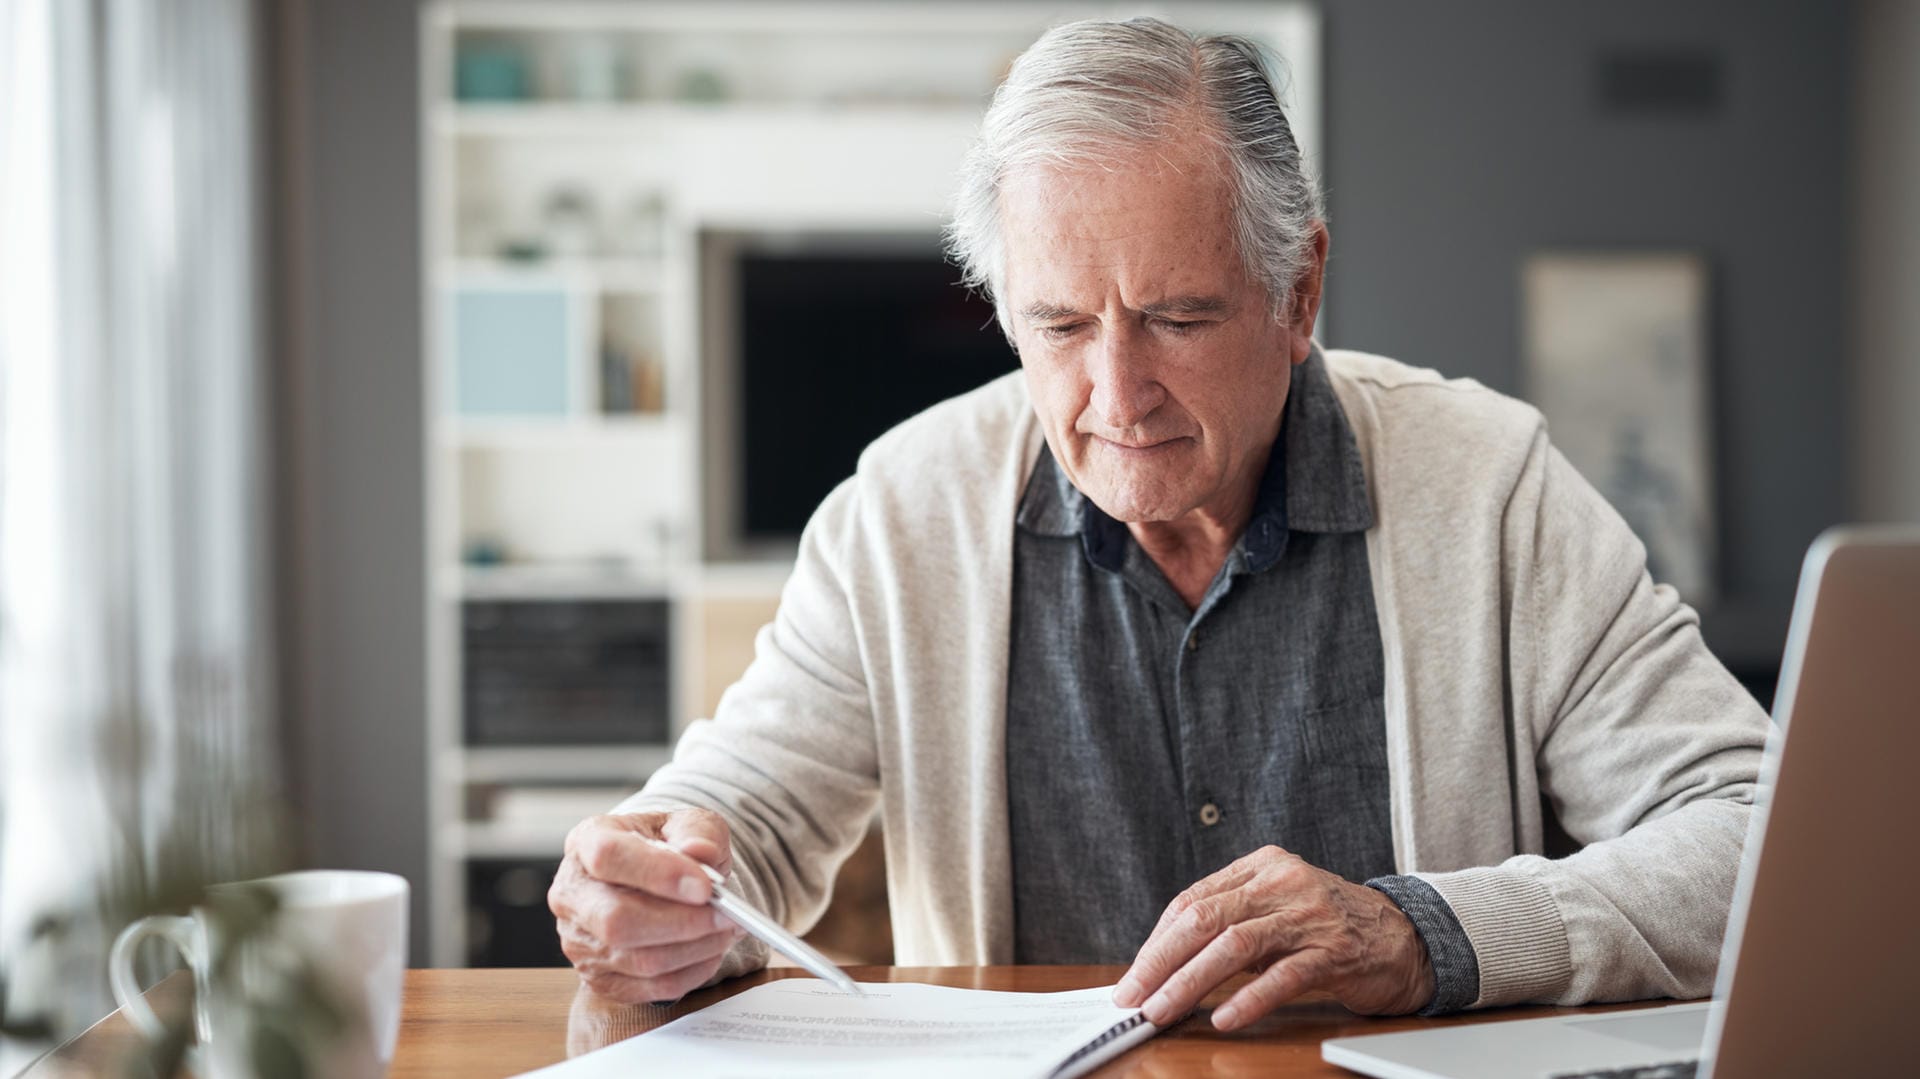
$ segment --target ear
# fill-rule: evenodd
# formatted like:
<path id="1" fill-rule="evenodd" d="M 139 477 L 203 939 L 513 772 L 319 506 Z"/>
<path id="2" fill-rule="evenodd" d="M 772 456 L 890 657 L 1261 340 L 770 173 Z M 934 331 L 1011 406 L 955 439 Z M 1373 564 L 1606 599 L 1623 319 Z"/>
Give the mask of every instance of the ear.
<path id="1" fill-rule="evenodd" d="M 1313 332 L 1321 304 L 1324 273 L 1330 238 L 1325 224 L 1317 221 L 1311 241 L 1311 258 L 1298 277 L 1289 298 L 1287 312 L 1292 364 L 1304 363 L 1311 352 Z"/>

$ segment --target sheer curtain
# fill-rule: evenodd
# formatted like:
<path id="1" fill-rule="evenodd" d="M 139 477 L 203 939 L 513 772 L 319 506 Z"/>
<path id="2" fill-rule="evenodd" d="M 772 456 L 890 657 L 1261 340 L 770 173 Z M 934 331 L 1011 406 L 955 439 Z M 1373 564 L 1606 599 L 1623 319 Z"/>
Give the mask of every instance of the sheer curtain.
<path id="1" fill-rule="evenodd" d="M 169 882 L 248 875 L 274 860 L 276 768 L 271 695 L 265 357 L 256 128 L 255 12 L 250 0 L 0 0 L 0 959 L 12 1015 L 39 1009 L 65 1034 L 108 1010 L 101 958 L 117 913 L 105 896 L 150 894 Z M 35 931 L 51 916 L 70 920 L 54 938 Z"/>

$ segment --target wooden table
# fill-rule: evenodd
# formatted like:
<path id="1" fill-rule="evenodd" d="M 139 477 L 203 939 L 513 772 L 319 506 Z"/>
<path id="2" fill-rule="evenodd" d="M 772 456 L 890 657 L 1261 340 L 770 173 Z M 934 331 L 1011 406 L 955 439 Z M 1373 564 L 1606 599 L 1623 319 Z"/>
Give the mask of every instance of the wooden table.
<path id="1" fill-rule="evenodd" d="M 653 1028 L 747 988 L 782 977 L 807 976 L 794 968 L 775 968 L 699 992 L 670 1007 L 614 1005 L 585 992 L 570 969 L 418 969 L 407 972 L 402 1026 L 390 1078 L 507 1076 L 547 1065 Z M 1325 1038 L 1500 1019 L 1530 1018 L 1575 1010 L 1546 1007 L 1507 1009 L 1438 1019 L 1358 1017 L 1327 998 L 1307 998 L 1231 1035 L 1213 1031 L 1204 1009 L 1094 1074 L 1103 1079 L 1155 1079 L 1178 1076 L 1264 1077 L 1352 1076 L 1320 1060 L 1319 1043 Z M 1056 991 L 1113 984 L 1125 970 L 1121 966 L 1027 967 L 854 967 L 849 971 L 861 981 L 908 981 L 993 990 Z M 114 1074 L 114 1062 L 131 1047 L 135 1032 L 117 1012 L 30 1068 L 24 1077 Z M 187 986 L 178 974 L 148 993 L 176 1007 Z M 1207 1007 L 1224 1001 L 1238 981 L 1208 997 Z"/>

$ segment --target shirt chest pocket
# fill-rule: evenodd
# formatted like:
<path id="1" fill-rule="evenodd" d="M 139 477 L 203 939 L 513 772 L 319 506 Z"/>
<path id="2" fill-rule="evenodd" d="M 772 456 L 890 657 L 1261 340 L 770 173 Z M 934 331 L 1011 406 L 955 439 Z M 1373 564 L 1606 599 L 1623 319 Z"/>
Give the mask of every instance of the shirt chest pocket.
<path id="1" fill-rule="evenodd" d="M 1385 773 L 1387 761 L 1383 697 L 1357 699 L 1326 707 L 1305 710 L 1298 714 L 1300 740 L 1306 762 L 1315 771 L 1330 769 Z"/>
<path id="2" fill-rule="evenodd" d="M 1304 796 L 1306 811 L 1294 830 L 1307 846 L 1298 852 L 1310 862 L 1357 883 L 1394 870 L 1383 700 L 1375 696 L 1301 713 L 1301 731 L 1305 774 L 1298 777 L 1297 792 Z"/>

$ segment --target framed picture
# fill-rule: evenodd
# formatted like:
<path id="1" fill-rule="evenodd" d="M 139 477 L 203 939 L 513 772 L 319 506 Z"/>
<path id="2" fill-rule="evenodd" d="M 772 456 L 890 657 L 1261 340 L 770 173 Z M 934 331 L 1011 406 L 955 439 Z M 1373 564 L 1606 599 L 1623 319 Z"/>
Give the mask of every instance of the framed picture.
<path id="1" fill-rule="evenodd" d="M 1716 583 L 1707 336 L 1708 271 L 1703 257 L 1686 253 L 1594 253 L 1544 253 L 1528 259 L 1523 270 L 1523 393 L 1547 416 L 1552 442 L 1619 511 L 1647 547 L 1651 576 L 1675 587 L 1686 601 L 1699 607 L 1712 601 Z"/>

